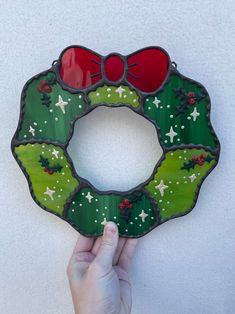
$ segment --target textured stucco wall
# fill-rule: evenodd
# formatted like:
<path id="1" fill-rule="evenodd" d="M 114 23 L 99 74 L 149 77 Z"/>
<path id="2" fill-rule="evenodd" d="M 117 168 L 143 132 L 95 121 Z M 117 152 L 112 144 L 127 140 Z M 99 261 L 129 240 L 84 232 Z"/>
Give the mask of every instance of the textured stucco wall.
<path id="1" fill-rule="evenodd" d="M 0 313 L 9 314 L 64 314 L 72 313 L 72 305 L 65 271 L 71 251 L 77 238 L 77 233 L 67 224 L 42 210 L 32 201 L 25 179 L 10 152 L 9 145 L 18 120 L 20 92 L 26 80 L 48 67 L 65 46 L 72 44 L 82 44 L 104 55 L 114 50 L 126 54 L 147 45 L 160 45 L 166 49 L 182 73 L 203 83 L 209 91 L 212 102 L 212 121 L 222 145 L 222 152 L 219 165 L 207 179 L 202 188 L 196 208 L 189 215 L 169 222 L 156 229 L 140 240 L 136 256 L 132 266 L 131 275 L 133 286 L 133 313 L 185 314 L 233 314 L 235 306 L 235 231 L 234 184 L 235 180 L 234 161 L 234 98 L 234 53 L 235 31 L 234 12 L 235 6 L 233 1 L 200 0 L 179 1 L 151 0 L 121 1 L 43 1 L 10 0 L 0 2 L 0 104 L 1 108 L 0 139 L 1 146 L 0 163 L 1 184 L 0 239 Z"/>

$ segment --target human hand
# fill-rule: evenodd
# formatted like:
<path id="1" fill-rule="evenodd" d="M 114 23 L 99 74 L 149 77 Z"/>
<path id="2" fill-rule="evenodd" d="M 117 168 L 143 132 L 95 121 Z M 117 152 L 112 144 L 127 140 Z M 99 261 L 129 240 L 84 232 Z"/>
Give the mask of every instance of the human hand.
<path id="1" fill-rule="evenodd" d="M 80 235 L 69 262 L 67 270 L 72 297 L 76 314 L 129 314 L 131 311 L 131 286 L 128 274 L 128 268 L 134 254 L 135 248 L 137 243 L 137 239 L 133 239 L 119 238 L 116 224 L 112 222 L 108 222 L 105 226 L 103 236 L 96 238 L 88 238 Z"/>

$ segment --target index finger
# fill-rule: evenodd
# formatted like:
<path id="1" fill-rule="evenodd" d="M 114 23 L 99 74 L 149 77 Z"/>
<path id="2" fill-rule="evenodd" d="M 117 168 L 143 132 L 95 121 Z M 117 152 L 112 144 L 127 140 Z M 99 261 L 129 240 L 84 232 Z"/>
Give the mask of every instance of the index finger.
<path id="1" fill-rule="evenodd" d="M 134 255 L 134 254 L 138 241 L 137 239 L 132 239 L 128 238 L 121 252 L 118 263 L 119 266 L 126 271 L 128 271 L 128 269 Z"/>
<path id="2" fill-rule="evenodd" d="M 89 237 L 89 238 L 84 236 L 80 234 L 80 235 L 75 246 L 73 253 L 74 254 L 82 252 L 88 252 L 92 249 L 95 239 L 94 237 Z"/>

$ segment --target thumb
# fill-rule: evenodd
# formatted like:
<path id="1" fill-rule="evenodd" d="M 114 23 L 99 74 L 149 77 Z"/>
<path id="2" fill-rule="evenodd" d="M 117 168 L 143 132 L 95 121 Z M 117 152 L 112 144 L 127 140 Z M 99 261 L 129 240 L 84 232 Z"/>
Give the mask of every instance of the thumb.
<path id="1" fill-rule="evenodd" d="M 118 239 L 118 230 L 117 225 L 113 222 L 107 222 L 104 227 L 104 231 L 99 249 L 95 259 L 94 258 L 94 263 L 98 262 L 101 266 L 105 267 L 109 267 L 112 266 L 112 263 L 115 252 L 117 247 Z"/>

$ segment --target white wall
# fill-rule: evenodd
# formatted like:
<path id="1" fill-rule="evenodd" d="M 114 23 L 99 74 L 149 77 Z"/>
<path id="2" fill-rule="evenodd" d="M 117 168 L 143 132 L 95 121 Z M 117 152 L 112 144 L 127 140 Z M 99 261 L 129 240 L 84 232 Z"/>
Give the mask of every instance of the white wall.
<path id="1" fill-rule="evenodd" d="M 225 0 L 171 1 L 162 0 L 100 1 L 50 1 L 2 0 L 0 14 L 0 104 L 1 108 L 0 137 L 1 148 L 0 161 L 1 184 L 0 239 L 0 314 L 67 314 L 72 313 L 72 305 L 65 271 L 70 254 L 78 235 L 69 225 L 39 208 L 31 199 L 25 179 L 10 152 L 10 140 L 16 128 L 19 112 L 19 100 L 22 87 L 27 79 L 45 69 L 57 58 L 62 49 L 71 44 L 82 44 L 103 54 L 115 51 L 126 54 L 147 45 L 160 45 L 166 49 L 182 73 L 203 83 L 209 91 L 212 101 L 212 121 L 222 145 L 222 152 L 219 165 L 205 181 L 196 208 L 189 215 L 169 222 L 156 229 L 140 240 L 138 250 L 132 266 L 131 275 L 133 286 L 133 313 L 185 314 L 232 314 L 235 310 L 235 212 L 234 129 L 235 107 L 234 78 L 235 43 L 234 1 Z"/>

